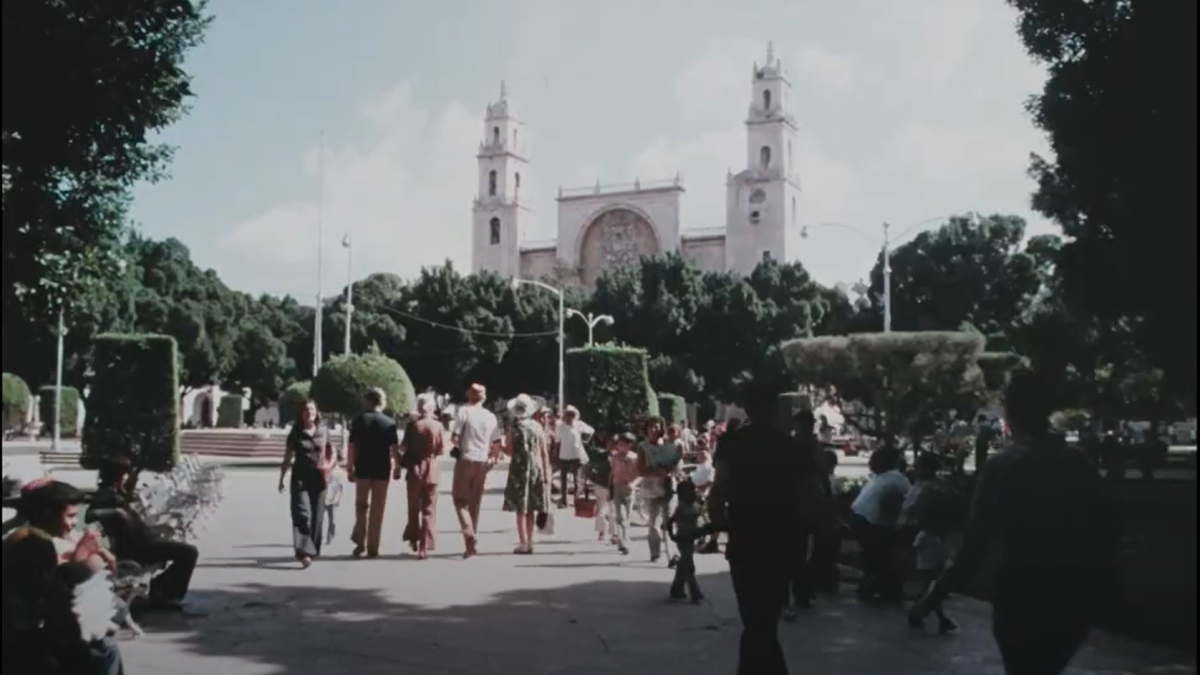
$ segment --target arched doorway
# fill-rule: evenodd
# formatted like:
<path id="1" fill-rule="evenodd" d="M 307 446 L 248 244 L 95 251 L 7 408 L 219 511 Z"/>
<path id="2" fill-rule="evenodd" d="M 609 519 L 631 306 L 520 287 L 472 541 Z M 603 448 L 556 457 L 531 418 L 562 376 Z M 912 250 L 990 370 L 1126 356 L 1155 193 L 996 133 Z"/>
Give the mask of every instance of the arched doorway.
<path id="1" fill-rule="evenodd" d="M 630 208 L 616 207 L 600 213 L 584 228 L 580 246 L 579 256 L 581 279 L 584 285 L 591 287 L 604 270 L 637 264 L 643 256 L 657 255 L 661 250 L 656 230 L 646 216 Z"/>

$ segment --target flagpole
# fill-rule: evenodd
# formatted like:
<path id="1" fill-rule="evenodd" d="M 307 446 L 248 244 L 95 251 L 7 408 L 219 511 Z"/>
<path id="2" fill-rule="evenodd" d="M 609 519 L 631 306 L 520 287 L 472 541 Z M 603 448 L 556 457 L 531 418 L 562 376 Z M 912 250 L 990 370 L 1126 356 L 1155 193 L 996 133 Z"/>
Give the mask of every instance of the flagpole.
<path id="1" fill-rule="evenodd" d="M 320 136 L 318 163 L 318 200 L 317 223 L 317 257 L 316 270 L 317 282 L 314 322 L 314 347 L 313 376 L 315 377 L 322 363 L 323 353 L 322 338 L 323 316 L 323 220 L 325 183 L 324 162 L 324 133 L 322 129 Z"/>

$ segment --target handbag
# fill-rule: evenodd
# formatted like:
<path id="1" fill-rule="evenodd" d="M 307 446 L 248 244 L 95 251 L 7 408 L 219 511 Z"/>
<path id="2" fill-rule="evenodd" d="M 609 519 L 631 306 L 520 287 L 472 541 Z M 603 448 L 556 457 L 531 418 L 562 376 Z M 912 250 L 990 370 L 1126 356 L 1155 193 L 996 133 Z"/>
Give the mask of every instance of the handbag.
<path id="1" fill-rule="evenodd" d="M 576 517 L 583 518 L 595 518 L 597 511 L 597 500 L 587 497 L 576 497 L 574 504 L 574 509 Z"/>
<path id="2" fill-rule="evenodd" d="M 463 454 L 461 450 L 457 445 L 450 450 L 449 455 L 452 459 L 459 460 Z"/>
<path id="3" fill-rule="evenodd" d="M 536 518 L 538 530 L 541 535 L 553 535 L 555 532 L 555 520 L 553 512 L 539 512 Z"/>

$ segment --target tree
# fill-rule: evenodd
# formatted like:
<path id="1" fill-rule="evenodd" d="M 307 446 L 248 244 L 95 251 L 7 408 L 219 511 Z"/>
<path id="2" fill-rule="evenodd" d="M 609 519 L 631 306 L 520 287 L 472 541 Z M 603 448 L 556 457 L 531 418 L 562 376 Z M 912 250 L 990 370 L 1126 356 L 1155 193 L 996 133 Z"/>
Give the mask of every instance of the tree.
<path id="1" fill-rule="evenodd" d="M 252 323 L 241 330 L 235 344 L 237 356 L 229 373 L 225 378 L 224 387 L 229 390 L 239 390 L 244 387 L 250 390 L 253 409 L 264 406 L 279 399 L 285 383 L 295 378 L 294 362 L 287 356 L 287 346 L 260 323 Z"/>
<path id="2" fill-rule="evenodd" d="M 1033 157 L 1030 173 L 1037 182 L 1033 207 L 1061 225 L 1068 238 L 1057 265 L 1066 304 L 1082 316 L 1112 321 L 1125 316 L 1137 323 L 1137 338 L 1151 366 L 1164 369 L 1165 384 L 1194 408 L 1196 385 L 1196 123 L 1196 2 L 1090 2 L 1086 0 L 1008 0 L 1019 12 L 1018 31 L 1029 53 L 1049 69 L 1044 89 L 1028 106 L 1034 121 L 1048 135 L 1054 158 Z"/>
<path id="3" fill-rule="evenodd" d="M 97 283 L 119 275 L 112 256 L 120 246 L 130 188 L 138 181 L 160 179 L 171 157 L 170 147 L 149 141 L 151 134 L 165 128 L 181 117 L 191 93 L 189 76 L 181 69 L 185 54 L 200 42 L 209 21 L 202 3 L 168 0 L 139 3 L 96 2 L 91 0 L 32 0 L 4 3 L 3 132 L 3 306 L 6 335 L 5 365 L 18 357 L 8 351 L 7 328 L 17 322 L 30 320 L 52 330 L 59 308 Z"/>
<path id="4" fill-rule="evenodd" d="M 32 405 L 32 393 L 25 381 L 12 373 L 3 373 L 3 428 L 6 430 L 24 425 Z"/>
<path id="5" fill-rule="evenodd" d="M 322 365 L 311 385 L 310 393 L 320 411 L 350 418 L 364 410 L 364 396 L 370 388 L 381 388 L 387 396 L 387 411 L 394 415 L 406 414 L 413 411 L 416 397 L 413 385 L 403 367 L 395 361 L 383 355 L 377 349 L 365 354 L 337 356 Z"/>
<path id="6" fill-rule="evenodd" d="M 939 228 L 921 233 L 910 242 L 895 249 L 891 255 L 892 272 L 891 289 L 893 325 L 897 331 L 956 331 L 969 326 L 990 339 L 1003 339 L 1042 286 L 1038 271 L 1039 260 L 1033 252 L 1022 248 L 1026 224 L 1020 217 L 993 215 L 976 222 L 966 216 L 955 216 Z M 871 296 L 879 303 L 883 299 L 883 260 L 878 260 L 871 274 Z M 1039 247 L 1046 243 L 1038 239 Z"/>

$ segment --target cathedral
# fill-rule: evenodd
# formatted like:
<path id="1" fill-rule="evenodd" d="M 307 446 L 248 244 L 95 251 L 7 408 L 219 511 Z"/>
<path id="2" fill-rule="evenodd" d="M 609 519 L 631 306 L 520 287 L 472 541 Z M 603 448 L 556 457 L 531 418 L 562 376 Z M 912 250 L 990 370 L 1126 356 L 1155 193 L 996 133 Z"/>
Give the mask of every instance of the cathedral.
<path id="1" fill-rule="evenodd" d="M 727 174 L 725 227 L 688 231 L 681 219 L 681 199 L 685 189 L 680 175 L 662 180 L 558 189 L 556 241 L 540 244 L 524 240 L 523 222 L 528 210 L 521 191 L 521 171 L 530 161 L 524 145 L 523 124 L 512 113 L 502 84 L 500 99 L 486 108 L 483 140 L 477 153 L 479 182 L 473 210 L 472 272 L 492 271 L 504 276 L 536 279 L 548 276 L 590 288 L 605 269 L 637 262 L 641 257 L 674 251 L 703 270 L 748 273 L 763 260 L 797 261 L 802 237 L 797 215 L 800 188 L 792 153 L 797 124 L 788 111 L 791 85 L 779 59 L 768 45 L 765 63 L 752 65 L 746 132 L 745 170 Z"/>

